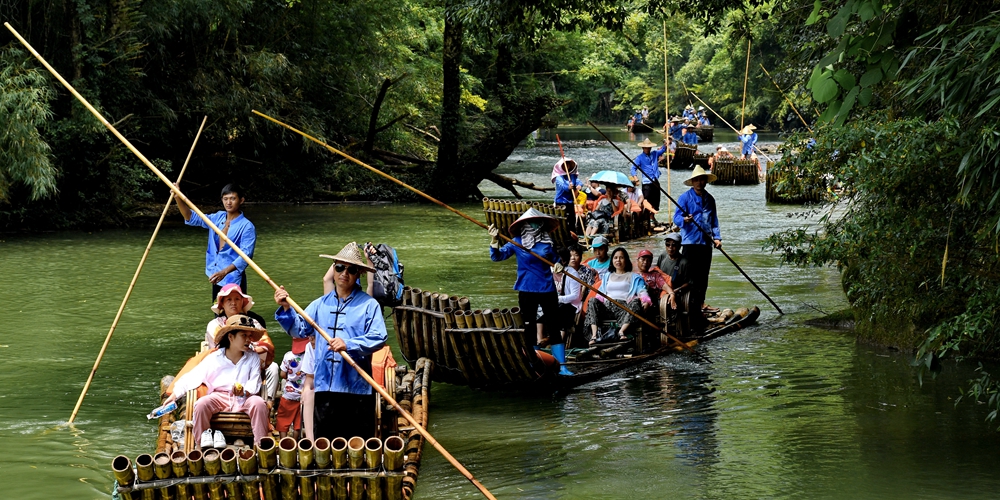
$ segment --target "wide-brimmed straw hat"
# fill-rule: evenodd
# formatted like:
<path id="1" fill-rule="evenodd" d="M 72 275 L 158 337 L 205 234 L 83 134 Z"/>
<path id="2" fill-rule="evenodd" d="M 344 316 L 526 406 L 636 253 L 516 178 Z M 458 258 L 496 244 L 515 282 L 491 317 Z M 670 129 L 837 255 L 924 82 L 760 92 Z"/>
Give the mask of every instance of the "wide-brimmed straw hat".
<path id="1" fill-rule="evenodd" d="M 716 180 L 717 176 L 706 171 L 699 165 L 694 168 L 691 175 L 688 179 L 684 181 L 684 184 L 688 186 L 692 186 L 692 180 L 698 177 L 704 176 L 707 177 L 707 182 L 712 182 Z"/>
<path id="2" fill-rule="evenodd" d="M 657 146 L 656 144 L 651 141 L 647 138 L 646 137 L 643 141 L 638 143 L 638 147 L 643 148 L 653 148 Z"/>
<path id="3" fill-rule="evenodd" d="M 217 295 L 217 301 L 211 306 L 211 310 L 217 314 L 221 314 L 224 310 L 221 306 L 222 298 L 229 295 L 231 293 L 236 293 L 242 296 L 244 300 L 241 312 L 245 313 L 253 307 L 254 302 L 251 296 L 243 293 L 239 284 L 231 283 L 222 287 L 222 288 Z"/>
<path id="4" fill-rule="evenodd" d="M 332 259 L 336 262 L 355 265 L 369 272 L 375 272 L 375 270 L 367 261 L 362 250 L 356 242 L 351 242 L 344 247 L 340 252 L 335 255 L 321 254 L 318 257 Z"/>
<path id="5" fill-rule="evenodd" d="M 248 316 L 240 314 L 229 317 L 226 321 L 225 325 L 219 328 L 214 335 L 214 340 L 217 345 L 225 335 L 234 331 L 245 331 L 250 334 L 249 341 L 256 342 L 266 333 L 266 330 L 257 328 L 253 319 Z"/>
<path id="6" fill-rule="evenodd" d="M 520 230 L 523 224 L 527 222 L 537 222 L 543 225 L 545 231 L 551 232 L 557 228 L 559 223 L 554 217 L 547 215 L 534 208 L 530 208 L 509 226 L 510 237 L 521 236 Z"/>
<path id="7" fill-rule="evenodd" d="M 756 130 L 756 127 L 752 124 L 748 124 L 740 130 L 739 134 L 742 135 L 746 135 L 752 133 L 753 130 Z"/>

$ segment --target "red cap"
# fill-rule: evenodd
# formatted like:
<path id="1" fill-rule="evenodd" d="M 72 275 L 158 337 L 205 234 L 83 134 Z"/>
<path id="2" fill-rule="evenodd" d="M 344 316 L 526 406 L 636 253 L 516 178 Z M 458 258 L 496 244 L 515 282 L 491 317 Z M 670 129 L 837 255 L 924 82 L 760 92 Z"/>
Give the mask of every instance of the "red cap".
<path id="1" fill-rule="evenodd" d="M 309 338 L 293 338 L 292 345 L 292 353 L 298 355 L 304 353 L 307 344 L 309 344 L 310 340 Z"/>
<path id="2" fill-rule="evenodd" d="M 638 257 L 638 258 L 647 257 L 652 257 L 653 254 L 648 250 L 644 249 L 639 252 Z"/>

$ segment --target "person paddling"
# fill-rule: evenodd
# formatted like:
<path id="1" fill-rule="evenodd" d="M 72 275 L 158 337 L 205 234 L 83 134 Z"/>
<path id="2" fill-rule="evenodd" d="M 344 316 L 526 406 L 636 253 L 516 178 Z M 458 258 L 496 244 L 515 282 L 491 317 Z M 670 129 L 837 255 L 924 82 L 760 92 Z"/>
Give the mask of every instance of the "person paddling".
<path id="1" fill-rule="evenodd" d="M 642 195 L 657 212 L 660 208 L 660 186 L 659 179 L 660 175 L 659 164 L 659 157 L 667 151 L 667 145 L 665 140 L 663 145 L 654 151 L 653 148 L 657 146 L 647 138 L 637 144 L 642 149 L 642 153 L 636 156 L 633 164 L 631 168 L 630 174 L 633 179 L 641 175 Z M 640 168 L 644 175 L 639 173 Z"/>
<path id="2" fill-rule="evenodd" d="M 687 261 L 691 288 L 689 303 L 693 311 L 689 312 L 693 332 L 702 332 L 706 325 L 704 316 L 699 312 L 704 302 L 707 289 L 712 257 L 712 246 L 721 250 L 722 246 L 716 202 L 714 197 L 705 190 L 706 185 L 717 178 L 714 174 L 708 173 L 700 165 L 695 167 L 690 177 L 683 183 L 691 188 L 680 196 L 677 201 L 678 205 L 674 215 L 674 223 L 679 226 L 682 240 L 682 254 Z"/>

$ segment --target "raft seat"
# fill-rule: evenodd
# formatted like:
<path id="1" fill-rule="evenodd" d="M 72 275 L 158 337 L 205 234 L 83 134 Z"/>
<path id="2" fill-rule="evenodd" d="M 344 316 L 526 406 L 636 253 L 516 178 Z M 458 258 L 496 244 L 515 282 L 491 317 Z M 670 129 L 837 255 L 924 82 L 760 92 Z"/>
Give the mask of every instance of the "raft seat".
<path id="1" fill-rule="evenodd" d="M 221 431 L 228 441 L 231 442 L 236 438 L 243 438 L 246 442 L 253 443 L 253 434 L 250 417 L 246 413 L 240 412 L 221 412 L 214 415 L 211 420 L 211 429 Z"/>

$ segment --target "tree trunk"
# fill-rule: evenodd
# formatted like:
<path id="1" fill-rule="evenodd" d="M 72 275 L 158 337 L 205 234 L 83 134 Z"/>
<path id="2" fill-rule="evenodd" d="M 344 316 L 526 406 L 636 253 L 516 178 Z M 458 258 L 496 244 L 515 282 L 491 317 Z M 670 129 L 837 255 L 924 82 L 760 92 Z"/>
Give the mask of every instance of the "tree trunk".
<path id="1" fill-rule="evenodd" d="M 438 146 L 437 165 L 434 178 L 444 179 L 457 164 L 461 125 L 461 96 L 460 65 L 462 56 L 463 26 L 457 15 L 452 12 L 452 7 L 457 1 L 451 0 L 446 3 L 442 58 L 443 80 L 441 124 L 441 139 Z M 439 177 L 438 172 L 449 172 Z"/>

